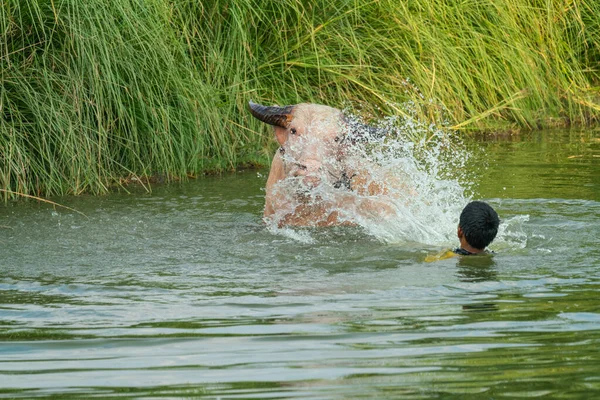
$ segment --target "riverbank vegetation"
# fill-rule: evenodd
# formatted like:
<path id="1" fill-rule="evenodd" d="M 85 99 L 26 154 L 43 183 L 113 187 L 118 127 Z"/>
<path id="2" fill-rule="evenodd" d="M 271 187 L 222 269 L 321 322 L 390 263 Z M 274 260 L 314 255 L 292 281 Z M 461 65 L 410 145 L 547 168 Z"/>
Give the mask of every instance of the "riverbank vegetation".
<path id="1" fill-rule="evenodd" d="M 142 182 L 151 176 L 175 179 L 210 171 L 229 170 L 244 164 L 267 164 L 275 146 L 266 127 L 251 118 L 245 107 L 249 99 L 269 104 L 287 104 L 306 101 L 341 107 L 348 104 L 375 115 L 414 113 L 420 120 L 454 127 L 458 135 L 468 130 L 495 129 L 527 129 L 597 123 L 600 111 L 600 3 L 594 0 L 477 0 L 458 2 L 446 0 L 376 1 L 336 0 L 307 1 L 301 0 L 3 0 L 0 12 L 0 188 L 4 197 L 18 193 L 43 196 L 71 193 L 104 193 L 112 186 L 132 179 Z"/>

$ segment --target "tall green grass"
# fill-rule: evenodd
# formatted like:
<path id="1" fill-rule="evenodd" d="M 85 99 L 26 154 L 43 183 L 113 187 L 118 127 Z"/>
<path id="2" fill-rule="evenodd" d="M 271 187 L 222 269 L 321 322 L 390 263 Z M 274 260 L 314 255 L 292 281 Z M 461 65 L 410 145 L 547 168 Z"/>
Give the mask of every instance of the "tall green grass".
<path id="1" fill-rule="evenodd" d="M 0 190 L 40 196 L 87 192 L 102 193 L 125 179 L 161 176 L 171 179 L 232 168 L 247 163 L 267 164 L 273 145 L 268 129 L 250 117 L 245 106 L 248 100 L 282 104 L 309 101 L 338 106 L 350 103 L 376 115 L 407 112 L 402 103 L 410 102 L 421 120 L 449 124 L 457 129 L 530 128 L 597 122 L 600 111 L 600 2 L 593 0 L 470 0 L 462 1 L 440 0 L 319 0 L 2 0 L 0 12 Z"/>

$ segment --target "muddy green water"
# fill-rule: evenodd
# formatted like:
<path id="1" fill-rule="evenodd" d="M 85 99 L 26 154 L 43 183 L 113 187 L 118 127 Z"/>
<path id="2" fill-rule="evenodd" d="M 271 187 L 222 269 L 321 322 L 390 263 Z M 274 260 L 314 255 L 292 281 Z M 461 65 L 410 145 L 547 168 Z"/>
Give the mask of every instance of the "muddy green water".
<path id="1" fill-rule="evenodd" d="M 153 192 L 55 199 L 88 215 L 27 201 L 0 206 L 0 398 L 209 398 L 232 399 L 296 398 L 332 399 L 381 398 L 594 398 L 600 391 L 600 132 L 579 132 L 556 132 L 472 141 L 474 175 L 479 182 L 475 196 L 495 206 L 505 224 L 490 258 L 467 258 L 425 263 L 423 257 L 447 245 L 409 242 L 385 243 L 357 228 L 311 230 L 309 242 L 267 230 L 261 220 L 265 177 L 253 171 L 153 188 Z"/>

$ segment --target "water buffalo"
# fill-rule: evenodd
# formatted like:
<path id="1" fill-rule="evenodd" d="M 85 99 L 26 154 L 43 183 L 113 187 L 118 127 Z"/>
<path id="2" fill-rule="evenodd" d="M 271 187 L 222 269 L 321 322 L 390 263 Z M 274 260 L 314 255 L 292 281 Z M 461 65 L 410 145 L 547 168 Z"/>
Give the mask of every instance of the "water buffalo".
<path id="1" fill-rule="evenodd" d="M 264 216 L 268 220 L 274 220 L 278 225 L 311 226 L 327 226 L 343 224 L 353 224 L 356 215 L 360 214 L 379 213 L 388 207 L 377 200 L 377 196 L 386 192 L 385 188 L 372 179 L 367 171 L 355 160 L 348 160 L 351 147 L 370 138 L 380 137 L 385 134 L 379 129 L 352 121 L 343 114 L 341 110 L 323 105 L 305 103 L 285 106 L 265 106 L 249 101 L 249 109 L 254 117 L 274 127 L 275 137 L 280 146 L 274 155 L 267 183 Z"/>

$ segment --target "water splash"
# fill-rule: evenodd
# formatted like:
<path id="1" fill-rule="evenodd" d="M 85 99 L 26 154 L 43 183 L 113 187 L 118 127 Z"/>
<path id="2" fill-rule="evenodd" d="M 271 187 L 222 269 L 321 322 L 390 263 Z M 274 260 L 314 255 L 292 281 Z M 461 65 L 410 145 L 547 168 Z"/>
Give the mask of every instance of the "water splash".
<path id="1" fill-rule="evenodd" d="M 456 227 L 461 210 L 469 200 L 469 194 L 473 183 L 466 167 L 470 154 L 456 135 L 451 134 L 448 130 L 425 124 L 410 116 L 395 116 L 386 118 L 368 128 L 357 116 L 345 117 L 344 126 L 340 127 L 342 134 L 326 146 L 342 146 L 343 150 L 329 151 L 318 155 L 323 164 L 316 177 L 317 185 L 307 183 L 305 176 L 289 177 L 277 184 L 276 192 L 288 199 L 266 223 L 272 232 L 296 239 L 300 230 L 302 242 L 311 241 L 306 229 L 289 228 L 278 228 L 289 223 L 289 214 L 302 208 L 305 212 L 322 213 L 323 219 L 334 218 L 338 223 L 358 225 L 367 233 L 384 242 L 416 242 L 429 245 L 444 246 L 455 244 Z M 287 163 L 300 163 L 289 155 L 285 155 Z M 315 132 L 319 127 L 310 127 Z"/>
<path id="2" fill-rule="evenodd" d="M 529 215 L 517 215 L 515 216 L 501 221 L 496 239 L 494 240 L 493 245 L 494 250 L 498 250 L 502 251 L 507 250 L 517 250 L 527 248 L 529 235 L 524 231 L 524 226 L 530 219 Z M 543 236 L 537 235 L 538 238 L 546 239 Z"/>

